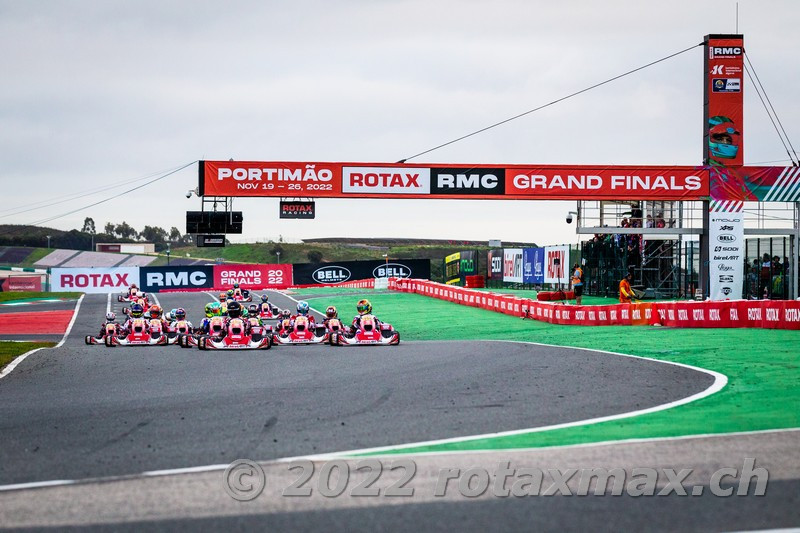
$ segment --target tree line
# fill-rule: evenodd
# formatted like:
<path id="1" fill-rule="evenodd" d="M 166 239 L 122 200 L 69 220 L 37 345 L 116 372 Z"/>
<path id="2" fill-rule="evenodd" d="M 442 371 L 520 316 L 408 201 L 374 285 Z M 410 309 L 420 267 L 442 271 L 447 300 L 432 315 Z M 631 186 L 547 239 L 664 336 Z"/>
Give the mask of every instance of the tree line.
<path id="1" fill-rule="evenodd" d="M 103 231 L 98 233 L 95 221 L 90 217 L 86 217 L 81 229 L 73 229 L 68 231 L 32 226 L 4 226 L 4 231 L 0 232 L 0 246 L 12 246 L 45 247 L 84 250 L 93 250 L 96 243 L 122 243 L 151 242 L 155 244 L 156 251 L 163 251 L 169 246 L 186 245 L 194 243 L 191 235 L 183 234 L 177 227 L 173 227 L 168 230 L 161 227 L 147 225 L 140 231 L 130 225 L 125 221 L 118 224 L 107 222 L 103 227 Z"/>

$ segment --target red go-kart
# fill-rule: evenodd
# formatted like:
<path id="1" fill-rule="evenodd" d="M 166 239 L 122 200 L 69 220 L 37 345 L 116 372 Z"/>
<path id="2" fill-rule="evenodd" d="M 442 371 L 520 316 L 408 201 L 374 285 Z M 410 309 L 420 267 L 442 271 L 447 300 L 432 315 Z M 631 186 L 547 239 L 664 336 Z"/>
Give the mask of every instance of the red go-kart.
<path id="1" fill-rule="evenodd" d="M 105 336 L 105 345 L 109 347 L 120 346 L 143 346 L 164 345 L 168 344 L 169 340 L 166 333 L 163 329 L 160 321 L 155 319 L 149 321 L 143 318 L 133 319 L 130 333 L 120 335 L 118 336 Z"/>
<path id="2" fill-rule="evenodd" d="M 200 350 L 252 349 L 271 349 L 270 336 L 261 331 L 248 331 L 244 322 L 241 318 L 230 319 L 229 324 L 224 336 L 203 335 L 197 339 L 197 345 Z"/>
<path id="3" fill-rule="evenodd" d="M 113 322 L 105 324 L 103 334 L 100 336 L 87 335 L 85 338 L 85 344 L 90 345 L 105 344 L 105 339 L 108 337 L 112 337 L 120 334 L 121 329 L 119 325 Z"/>
<path id="4" fill-rule="evenodd" d="M 329 343 L 333 346 L 358 345 L 398 345 L 400 341 L 400 334 L 390 324 L 378 322 L 374 316 L 370 315 L 364 315 L 360 321 L 360 328 L 355 331 L 352 327 L 343 329 L 340 333 L 331 333 L 329 337 Z"/>
<path id="5" fill-rule="evenodd" d="M 328 341 L 328 333 L 324 325 L 320 325 L 312 327 L 308 318 L 304 316 L 299 316 L 295 318 L 293 329 L 279 333 L 272 334 L 273 343 L 277 345 L 319 344 L 322 344 Z"/>

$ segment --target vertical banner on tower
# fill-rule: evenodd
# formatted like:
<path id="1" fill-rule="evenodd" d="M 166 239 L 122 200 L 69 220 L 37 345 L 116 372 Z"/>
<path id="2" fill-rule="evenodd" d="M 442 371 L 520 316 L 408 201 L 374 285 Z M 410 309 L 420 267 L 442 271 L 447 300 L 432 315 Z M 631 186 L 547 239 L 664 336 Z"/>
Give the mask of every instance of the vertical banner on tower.
<path id="1" fill-rule="evenodd" d="M 706 130 L 705 134 L 704 161 L 713 166 L 735 167 L 743 165 L 743 84 L 744 48 L 742 35 L 707 35 L 705 39 L 705 103 L 704 113 Z"/>
<path id="2" fill-rule="evenodd" d="M 710 202 L 709 225 L 709 245 L 710 249 L 709 260 L 710 300 L 741 299 L 743 290 L 745 250 L 743 214 L 743 202 L 714 201 Z"/>

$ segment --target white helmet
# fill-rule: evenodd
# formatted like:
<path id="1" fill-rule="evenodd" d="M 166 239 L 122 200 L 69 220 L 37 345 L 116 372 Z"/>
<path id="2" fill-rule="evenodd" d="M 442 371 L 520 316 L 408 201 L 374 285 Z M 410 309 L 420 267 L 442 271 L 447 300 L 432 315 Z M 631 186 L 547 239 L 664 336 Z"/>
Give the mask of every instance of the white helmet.
<path id="1" fill-rule="evenodd" d="M 116 320 L 116 314 L 113 312 L 108 312 L 106 315 L 106 320 L 110 322 Z"/>

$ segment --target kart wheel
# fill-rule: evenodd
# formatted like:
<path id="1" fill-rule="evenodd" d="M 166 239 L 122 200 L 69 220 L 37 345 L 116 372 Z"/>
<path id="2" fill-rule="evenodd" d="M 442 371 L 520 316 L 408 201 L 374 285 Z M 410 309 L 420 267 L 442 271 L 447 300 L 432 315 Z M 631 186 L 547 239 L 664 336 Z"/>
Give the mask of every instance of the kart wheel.
<path id="1" fill-rule="evenodd" d="M 85 344 L 90 345 L 92 344 L 91 340 L 91 336 L 87 335 L 85 338 Z"/>
<path id="2" fill-rule="evenodd" d="M 203 336 L 198 339 L 198 349 L 202 350 L 206 350 L 206 341 L 207 337 Z"/>
<path id="3" fill-rule="evenodd" d="M 114 347 L 115 345 L 113 342 L 113 337 L 110 336 L 106 336 L 104 340 L 106 346 L 109 347 Z"/>
<path id="4" fill-rule="evenodd" d="M 331 333 L 329 339 L 329 344 L 332 346 L 338 346 L 339 344 L 339 334 L 337 333 Z"/>
<path id="5" fill-rule="evenodd" d="M 390 345 L 395 346 L 399 345 L 400 341 L 400 336 L 398 332 L 396 335 L 396 340 L 391 343 Z"/>

